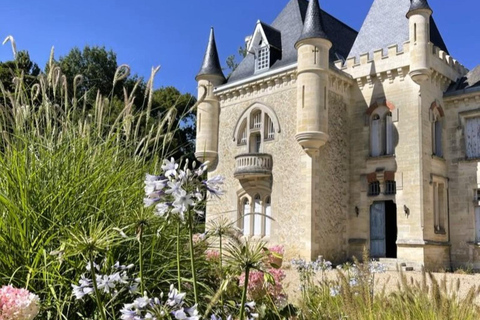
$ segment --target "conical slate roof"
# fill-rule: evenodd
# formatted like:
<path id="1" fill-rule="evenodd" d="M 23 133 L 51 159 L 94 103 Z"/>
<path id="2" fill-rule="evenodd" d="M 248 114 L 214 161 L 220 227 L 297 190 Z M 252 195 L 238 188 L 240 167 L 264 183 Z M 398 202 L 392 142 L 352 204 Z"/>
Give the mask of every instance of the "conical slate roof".
<path id="1" fill-rule="evenodd" d="M 409 40 L 409 22 L 405 15 L 410 11 L 411 6 L 415 5 L 416 9 L 420 2 L 424 6 L 427 2 L 424 0 L 413 0 L 413 3 L 409 0 L 375 0 L 361 28 L 353 46 L 348 56 L 351 57 L 359 57 L 360 55 L 368 52 L 373 57 L 373 50 L 383 49 L 386 54 L 388 46 L 397 44 L 401 51 L 403 48 L 403 43 Z M 433 18 L 431 16 L 430 23 L 430 41 L 442 50 L 448 53 L 447 48 L 440 34 Z"/>
<path id="2" fill-rule="evenodd" d="M 274 70 L 297 63 L 297 51 L 294 44 L 301 38 L 307 19 L 307 14 L 309 3 L 305 0 L 290 0 L 281 12 L 269 26 L 280 33 L 276 32 L 274 37 L 267 35 L 272 43 L 271 39 L 274 39 L 275 45 L 280 44 L 281 57 L 273 63 L 269 70 Z M 324 11 L 320 9 L 320 16 L 316 18 L 321 20 L 324 33 L 332 43 L 332 47 L 330 50 L 330 62 L 347 57 L 354 42 L 357 35 L 356 31 L 344 23 Z M 254 54 L 247 54 L 247 55 L 229 77 L 228 83 L 231 83 L 248 78 L 255 75 L 255 63 Z M 316 0 L 310 2 L 318 2 Z"/>
<path id="3" fill-rule="evenodd" d="M 297 42 L 297 43 L 302 40 L 313 38 L 317 38 L 328 39 L 328 38 L 324 30 L 323 21 L 319 4 L 318 0 L 310 0 L 308 6 L 306 14 L 303 28 L 302 33 Z"/>
<path id="4" fill-rule="evenodd" d="M 217 49 L 215 39 L 214 30 L 212 26 L 210 33 L 209 41 L 207 47 L 202 66 L 198 74 L 197 73 L 197 78 L 202 75 L 213 75 L 218 76 L 225 79 L 224 75 L 221 68 Z"/>
<path id="5" fill-rule="evenodd" d="M 429 5 L 427 0 L 410 0 L 411 2 L 410 8 L 408 12 L 409 13 L 416 10 L 421 9 L 427 9 L 431 11 L 433 11 L 432 10 Z"/>

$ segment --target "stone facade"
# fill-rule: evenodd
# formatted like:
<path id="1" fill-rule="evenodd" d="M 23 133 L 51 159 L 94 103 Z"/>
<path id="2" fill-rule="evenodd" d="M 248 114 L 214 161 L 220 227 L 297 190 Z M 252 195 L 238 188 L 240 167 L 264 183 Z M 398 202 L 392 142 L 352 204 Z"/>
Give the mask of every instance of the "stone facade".
<path id="1" fill-rule="evenodd" d="M 335 262 L 342 262 L 354 256 L 360 257 L 365 247 L 373 257 L 387 257 L 432 270 L 471 265 L 480 269 L 480 208 L 480 191 L 480 168 L 475 139 L 480 139 L 480 92 L 474 88 L 456 89 L 472 74 L 430 40 L 430 18 L 432 11 L 427 4 L 418 8 L 413 5 L 405 12 L 408 38 L 403 42 L 333 62 L 330 56 L 340 45 L 322 29 L 330 18 L 320 13 L 317 0 L 310 0 L 304 21 L 300 20 L 302 31 L 296 43 L 289 43 L 281 24 L 307 3 L 303 0 L 292 0 L 271 27 L 260 22 L 251 41 L 248 45 L 255 58 L 248 56 L 233 75 L 223 84 L 213 83 L 222 77 L 199 74 L 199 98 L 207 98 L 200 105 L 197 120 L 197 158 L 207 148 L 209 160 L 215 162 L 208 175 L 225 175 L 225 196 L 207 203 L 207 220 L 213 220 L 222 215 L 228 217 L 244 230 L 245 236 L 285 245 L 287 256 L 315 259 L 320 255 Z M 282 34 L 282 46 L 295 45 L 295 60 L 285 65 L 280 64 L 289 57 L 285 48 L 278 48 L 278 34 Z M 270 49 L 270 68 L 259 64 L 259 51 Z M 478 136 L 466 138 L 466 132 L 474 132 L 478 125 Z M 273 54 L 276 50 L 283 50 L 282 59 Z"/>

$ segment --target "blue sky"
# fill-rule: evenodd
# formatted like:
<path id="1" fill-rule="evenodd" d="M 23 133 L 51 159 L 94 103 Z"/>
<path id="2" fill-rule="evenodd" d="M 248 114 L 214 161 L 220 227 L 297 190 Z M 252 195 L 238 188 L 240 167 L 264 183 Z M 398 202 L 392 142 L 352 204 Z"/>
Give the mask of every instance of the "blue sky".
<path id="1" fill-rule="evenodd" d="M 116 52 L 119 65 L 125 63 L 130 65 L 134 73 L 148 77 L 152 66 L 162 65 L 156 78 L 155 87 L 173 85 L 181 91 L 194 93 L 196 86 L 194 78 L 201 65 L 210 27 L 214 26 L 220 55 L 223 65 L 227 56 L 236 52 L 246 36 L 252 33 L 258 19 L 270 24 L 289 0 L 187 0 L 181 1 L 149 0 L 3 0 L 0 12 L 0 36 L 2 40 L 8 35 L 14 35 L 19 50 L 29 50 L 32 59 L 43 68 L 53 45 L 57 57 L 66 54 L 75 46 L 82 48 L 86 45 L 101 45 Z M 480 29 L 478 25 L 479 0 L 429 0 L 434 12 L 434 17 L 451 54 L 469 69 L 480 63 Z M 367 14 L 373 0 L 320 0 L 321 8 L 358 30 Z M 10 60 L 12 56 L 10 46 L 5 46 L 0 49 L 0 61 Z"/>

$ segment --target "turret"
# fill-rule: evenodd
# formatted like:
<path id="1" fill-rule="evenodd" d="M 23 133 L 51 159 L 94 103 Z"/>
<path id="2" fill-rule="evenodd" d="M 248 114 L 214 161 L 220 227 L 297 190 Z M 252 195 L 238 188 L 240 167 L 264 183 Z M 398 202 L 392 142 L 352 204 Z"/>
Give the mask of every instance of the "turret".
<path id="1" fill-rule="evenodd" d="M 204 99 L 198 106 L 197 111 L 197 121 L 196 150 L 195 155 L 201 162 L 209 161 L 213 163 L 217 159 L 218 149 L 218 141 L 219 121 L 220 105 L 219 100 L 214 94 L 214 88 L 224 83 L 226 79 L 222 71 L 219 60 L 214 34 L 213 27 L 210 32 L 210 36 L 202 66 L 196 77 L 198 85 L 198 99 Z"/>
<path id="2" fill-rule="evenodd" d="M 304 27 L 301 35 L 295 45 L 298 55 L 297 80 L 297 127 L 296 140 L 304 149 L 309 155 L 313 155 L 322 146 L 328 141 L 328 91 L 327 87 L 328 81 L 329 57 L 329 51 L 332 45 L 324 30 L 320 7 L 317 0 L 310 0 L 305 18 Z"/>
<path id="3" fill-rule="evenodd" d="M 410 70 L 409 74 L 413 81 L 419 84 L 429 78 L 431 72 L 430 70 L 428 45 L 430 41 L 430 19 L 433 12 L 428 4 L 427 0 L 411 0 L 411 6 L 406 16 L 409 20 L 410 53 Z"/>

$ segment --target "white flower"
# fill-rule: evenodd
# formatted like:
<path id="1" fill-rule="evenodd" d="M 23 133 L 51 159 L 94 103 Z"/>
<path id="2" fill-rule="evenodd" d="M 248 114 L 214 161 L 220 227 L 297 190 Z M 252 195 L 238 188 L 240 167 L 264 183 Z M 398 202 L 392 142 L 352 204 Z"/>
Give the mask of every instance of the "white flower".
<path id="1" fill-rule="evenodd" d="M 178 166 L 177 162 L 176 164 L 174 159 L 173 156 L 169 162 L 166 158 L 161 168 L 164 170 L 164 173 L 166 177 L 174 176 L 176 175 L 176 171 L 178 167 Z"/>
<path id="2" fill-rule="evenodd" d="M 173 203 L 174 208 L 171 213 L 179 213 L 183 214 L 184 212 L 188 210 L 188 207 L 193 205 L 193 201 L 191 198 L 191 194 L 187 194 L 185 190 L 181 189 L 179 193 L 175 195 L 175 200 Z"/>
<path id="3" fill-rule="evenodd" d="M 158 203 L 155 207 L 155 215 L 162 216 L 164 216 L 167 212 L 170 207 L 167 203 L 161 202 L 162 203 Z"/>

